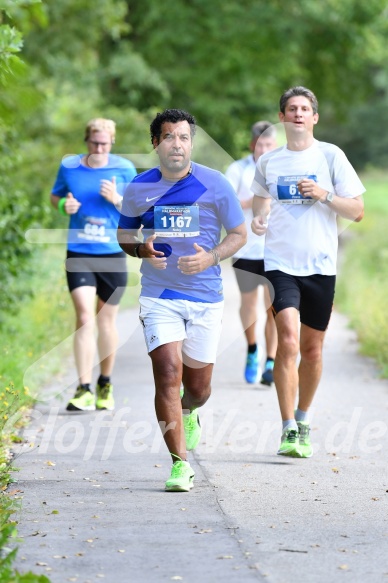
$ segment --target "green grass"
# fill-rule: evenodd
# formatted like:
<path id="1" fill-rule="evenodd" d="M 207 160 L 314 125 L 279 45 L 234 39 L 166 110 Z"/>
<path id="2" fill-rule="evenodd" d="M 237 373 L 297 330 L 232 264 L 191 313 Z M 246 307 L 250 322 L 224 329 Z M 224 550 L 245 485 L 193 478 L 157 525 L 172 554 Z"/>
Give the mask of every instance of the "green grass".
<path id="1" fill-rule="evenodd" d="M 371 171 L 361 178 L 368 192 L 364 195 L 365 209 L 364 219 L 359 223 L 351 226 L 351 237 L 347 237 L 339 274 L 336 296 L 336 307 L 348 315 L 352 327 L 357 331 L 362 353 L 375 358 L 381 369 L 382 376 L 388 378 L 388 312 L 386 308 L 386 298 L 388 285 L 388 229 L 387 225 L 388 207 L 387 187 L 388 175 L 380 171 Z"/>
<path id="2" fill-rule="evenodd" d="M 12 480 L 13 466 L 9 453 L 13 442 L 19 441 L 18 431 L 26 421 L 26 414 L 34 403 L 34 396 L 38 395 L 41 387 L 63 370 L 64 366 L 72 355 L 72 336 L 75 320 L 74 311 L 67 287 L 64 266 L 65 251 L 63 246 L 54 245 L 38 250 L 32 260 L 32 275 L 28 278 L 34 290 L 33 297 L 25 298 L 17 314 L 4 315 L 0 338 L 0 428 L 1 432 L 0 445 L 0 583 L 40 583 L 49 582 L 48 578 L 30 573 L 21 575 L 13 571 L 12 564 L 17 548 L 12 551 L 6 550 L 5 545 L 8 539 L 15 539 L 16 529 L 10 518 L 18 508 L 18 502 L 7 495 L 7 487 Z M 121 303 L 121 310 L 136 306 L 139 290 L 139 260 L 128 258 L 128 286 Z M 18 284 L 23 286 L 23 277 Z"/>

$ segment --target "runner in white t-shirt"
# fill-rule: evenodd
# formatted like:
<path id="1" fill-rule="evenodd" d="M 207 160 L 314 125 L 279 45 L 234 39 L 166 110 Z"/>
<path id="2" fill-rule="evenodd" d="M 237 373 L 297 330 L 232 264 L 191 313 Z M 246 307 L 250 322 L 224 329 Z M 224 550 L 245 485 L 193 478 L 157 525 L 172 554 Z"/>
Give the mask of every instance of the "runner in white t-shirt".
<path id="1" fill-rule="evenodd" d="M 313 136 L 314 125 L 318 123 L 318 103 L 314 93 L 303 87 L 293 87 L 285 92 L 280 99 L 279 119 L 284 124 L 287 140 L 287 145 L 259 157 L 252 187 L 254 193 L 252 231 L 258 235 L 266 235 L 264 256 L 266 276 L 273 285 L 275 293 L 273 308 L 278 334 L 278 346 L 274 370 L 274 377 L 283 424 L 283 430 L 278 454 L 294 457 L 312 457 L 312 448 L 309 435 L 308 412 L 321 377 L 323 340 L 330 319 L 334 295 L 338 238 L 337 229 L 337 216 L 354 221 L 362 220 L 364 204 L 361 196 L 365 189 L 343 151 L 334 145 L 316 141 Z M 301 357 L 299 367 L 296 363 L 299 352 Z M 298 390 L 298 406 L 294 412 Z"/>
<path id="2" fill-rule="evenodd" d="M 273 379 L 273 371 L 277 342 L 277 333 L 271 306 L 271 300 L 264 273 L 264 237 L 258 238 L 252 231 L 250 227 L 253 218 L 252 207 L 253 195 L 251 189 L 252 182 L 255 174 L 256 162 L 261 155 L 277 147 L 275 127 L 269 121 L 258 121 L 251 126 L 250 154 L 232 163 L 227 169 L 225 174 L 237 193 L 243 210 L 248 234 L 248 243 L 233 256 L 232 262 L 241 296 L 240 309 L 240 316 L 247 342 L 247 354 L 244 374 L 246 382 L 255 384 L 259 378 L 261 383 L 271 386 Z M 262 376 L 261 374 L 262 347 L 256 343 L 256 324 L 258 317 L 257 305 L 258 301 L 258 285 L 264 285 L 264 295 L 267 314 L 265 326 L 266 360 Z"/>

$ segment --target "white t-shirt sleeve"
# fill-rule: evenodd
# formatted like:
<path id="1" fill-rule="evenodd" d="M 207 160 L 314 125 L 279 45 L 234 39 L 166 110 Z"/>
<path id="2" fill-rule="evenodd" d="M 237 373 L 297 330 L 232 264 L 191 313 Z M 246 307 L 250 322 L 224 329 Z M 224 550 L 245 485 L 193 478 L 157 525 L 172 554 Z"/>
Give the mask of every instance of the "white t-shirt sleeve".
<path id="1" fill-rule="evenodd" d="M 225 173 L 225 175 L 228 180 L 236 192 L 237 194 L 241 181 L 242 169 L 238 162 L 236 161 L 231 164 L 227 169 Z"/>
<path id="2" fill-rule="evenodd" d="M 333 165 L 333 183 L 336 195 L 346 198 L 354 198 L 364 193 L 365 189 L 362 183 L 353 167 L 342 150 L 337 147 Z"/>
<path id="3" fill-rule="evenodd" d="M 254 179 L 251 186 L 251 190 L 255 196 L 259 196 L 265 198 L 270 198 L 270 193 L 268 192 L 263 170 L 263 160 L 261 155 L 256 164 L 255 174 Z"/>

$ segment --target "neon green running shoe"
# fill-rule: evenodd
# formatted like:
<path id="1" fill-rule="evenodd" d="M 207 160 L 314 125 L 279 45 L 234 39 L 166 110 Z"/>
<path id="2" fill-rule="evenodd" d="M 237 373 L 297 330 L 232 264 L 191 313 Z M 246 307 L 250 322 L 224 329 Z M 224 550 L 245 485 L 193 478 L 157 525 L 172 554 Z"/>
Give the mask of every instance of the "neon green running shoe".
<path id="1" fill-rule="evenodd" d="M 183 423 L 186 441 L 186 448 L 188 451 L 196 448 L 200 440 L 202 431 L 200 423 L 198 414 L 197 413 L 197 409 L 195 409 L 189 414 L 183 414 Z"/>
<path id="2" fill-rule="evenodd" d="M 281 443 L 277 455 L 281 455 L 291 457 L 303 457 L 300 449 L 299 442 L 299 437 L 298 430 L 292 429 L 288 429 L 283 432 L 281 439 Z"/>
<path id="3" fill-rule="evenodd" d="M 310 427 L 309 423 L 305 422 L 298 421 L 297 423 L 299 431 L 299 448 L 302 454 L 302 458 L 310 458 L 313 454 L 313 450 L 310 439 Z"/>
<path id="4" fill-rule="evenodd" d="M 195 474 L 189 463 L 186 461 L 179 460 L 174 462 L 171 470 L 171 474 L 170 478 L 166 481 L 165 486 L 165 491 L 180 492 L 188 492 L 194 486 L 193 482 Z"/>
<path id="5" fill-rule="evenodd" d="M 113 410 L 115 405 L 113 394 L 113 385 L 109 383 L 108 385 L 101 386 L 97 383 L 96 392 L 97 396 L 96 401 L 96 409 L 101 410 Z"/>
<path id="6" fill-rule="evenodd" d="M 82 411 L 95 410 L 95 396 L 89 390 L 82 387 L 83 386 L 78 386 L 76 390 L 75 395 L 69 402 L 67 405 L 66 410 L 71 411 Z"/>

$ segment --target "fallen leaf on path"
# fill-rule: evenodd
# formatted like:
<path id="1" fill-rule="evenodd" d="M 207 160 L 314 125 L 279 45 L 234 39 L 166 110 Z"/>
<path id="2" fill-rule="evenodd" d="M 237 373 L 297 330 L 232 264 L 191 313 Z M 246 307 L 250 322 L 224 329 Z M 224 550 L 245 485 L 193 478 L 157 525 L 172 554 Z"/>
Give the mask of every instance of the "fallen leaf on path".
<path id="1" fill-rule="evenodd" d="M 341 570 L 347 570 L 349 568 L 348 565 L 344 564 L 342 566 L 341 564 L 338 568 Z"/>
<path id="2" fill-rule="evenodd" d="M 220 555 L 222 556 L 218 556 L 217 559 L 233 559 L 233 556 L 231 555 Z"/>
<path id="3" fill-rule="evenodd" d="M 10 496 L 14 495 L 15 494 L 20 492 L 24 492 L 22 490 L 18 489 L 14 489 L 6 493 Z"/>

